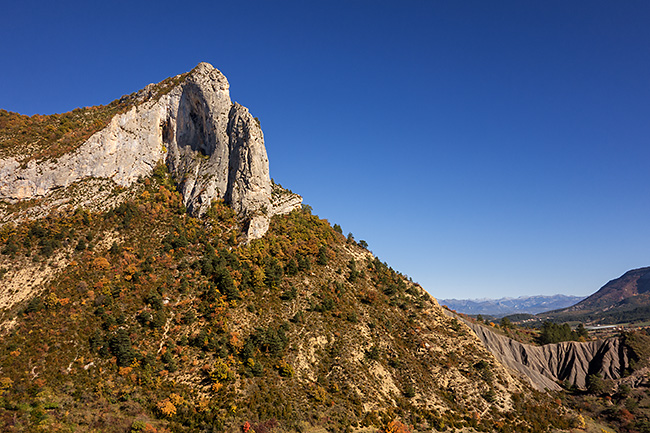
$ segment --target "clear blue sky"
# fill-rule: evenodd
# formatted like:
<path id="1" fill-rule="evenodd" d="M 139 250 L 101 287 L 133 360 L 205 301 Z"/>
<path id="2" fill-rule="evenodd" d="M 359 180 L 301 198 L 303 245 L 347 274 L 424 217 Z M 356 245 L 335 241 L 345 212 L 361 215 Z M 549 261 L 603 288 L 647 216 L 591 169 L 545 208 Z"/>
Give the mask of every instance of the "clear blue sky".
<path id="1" fill-rule="evenodd" d="M 65 2 L 38 1 L 6 2 L 0 17 L 0 108 L 27 114 L 65 112 L 79 106 L 102 104 L 208 61 L 221 70 L 231 82 L 231 96 L 262 120 L 273 179 L 303 196 L 317 214 L 367 242 L 374 254 L 422 284 L 433 296 L 464 298 L 552 294 L 589 294 L 629 269 L 650 264 L 650 2 L 644 1 L 326 1 L 169 2 L 165 1 Z"/>

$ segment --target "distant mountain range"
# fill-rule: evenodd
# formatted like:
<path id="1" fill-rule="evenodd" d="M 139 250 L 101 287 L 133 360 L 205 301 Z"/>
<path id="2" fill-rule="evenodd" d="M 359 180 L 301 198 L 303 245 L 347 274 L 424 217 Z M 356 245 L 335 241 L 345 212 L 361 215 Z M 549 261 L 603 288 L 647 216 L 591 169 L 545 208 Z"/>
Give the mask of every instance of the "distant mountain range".
<path id="1" fill-rule="evenodd" d="M 560 295 L 548 296 L 530 296 L 514 298 L 486 299 L 439 299 L 440 304 L 458 312 L 471 315 L 480 315 L 493 318 L 499 318 L 507 316 L 514 322 L 526 321 L 529 325 L 533 322 L 551 321 L 556 323 L 571 322 L 580 322 L 592 325 L 650 322 L 650 266 L 631 270 L 619 277 L 610 281 L 590 296 L 586 297 Z"/>
<path id="2" fill-rule="evenodd" d="M 562 309 L 571 306 L 587 298 L 583 296 L 570 296 L 558 294 L 559 295 L 547 296 L 542 295 L 536 296 L 523 296 L 516 298 L 507 297 L 496 299 L 439 299 L 439 303 L 448 307 L 460 313 L 475 315 L 479 314 L 500 317 L 515 314 L 536 314 L 548 311 Z"/>

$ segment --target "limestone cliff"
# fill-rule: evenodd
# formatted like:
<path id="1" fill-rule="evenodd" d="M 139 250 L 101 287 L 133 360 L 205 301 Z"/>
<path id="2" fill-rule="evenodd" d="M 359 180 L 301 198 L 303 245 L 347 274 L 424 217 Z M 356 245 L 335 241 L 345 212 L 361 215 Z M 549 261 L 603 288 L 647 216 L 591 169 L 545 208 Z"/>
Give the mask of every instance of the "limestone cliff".
<path id="1" fill-rule="evenodd" d="M 215 199 L 223 199 L 231 204 L 244 223 L 248 239 L 260 238 L 267 231 L 270 217 L 274 214 L 288 212 L 300 206 L 301 198 L 293 194 L 292 206 L 286 206 L 286 199 L 277 209 L 273 205 L 268 160 L 260 125 L 247 109 L 230 100 L 228 81 L 222 73 L 207 63 L 201 63 L 168 92 L 159 97 L 153 90 L 156 85 L 149 85 L 137 94 L 137 103 L 124 113 L 114 116 L 107 126 L 93 135 L 77 149 L 54 160 L 39 161 L 31 160 L 25 166 L 16 156 L 0 160 L 0 199 L 9 202 L 45 197 L 57 190 L 68 187 L 83 179 L 109 179 L 121 187 L 130 187 L 140 178 L 150 175 L 158 162 L 165 161 L 176 182 L 189 212 L 200 217 Z"/>
<path id="2" fill-rule="evenodd" d="M 560 389 L 558 382 L 565 381 L 582 389 L 586 388 L 586 377 L 591 374 L 599 374 L 606 379 L 618 379 L 629 365 L 628 355 L 620 340 L 615 338 L 585 342 L 566 342 L 541 346 L 534 346 L 521 343 L 493 332 L 483 326 L 470 322 L 466 322 L 484 344 L 501 363 L 522 374 L 528 378 L 533 386 L 541 390 L 547 388 L 555 391 Z"/>

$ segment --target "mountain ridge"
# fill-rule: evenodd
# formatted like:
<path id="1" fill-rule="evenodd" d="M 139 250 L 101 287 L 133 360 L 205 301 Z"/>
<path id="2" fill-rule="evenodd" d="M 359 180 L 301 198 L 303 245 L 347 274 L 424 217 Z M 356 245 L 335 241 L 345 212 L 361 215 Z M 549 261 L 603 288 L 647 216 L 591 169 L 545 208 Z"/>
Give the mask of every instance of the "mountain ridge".
<path id="1" fill-rule="evenodd" d="M 171 79 L 161 92 L 156 84 L 139 93 L 145 101 L 118 109 L 87 141 L 56 148 L 55 157 L 22 160 L 13 156 L 0 160 L 0 184 L 5 187 L 4 223 L 0 228 L 2 294 L 0 357 L 0 428 L 18 432 L 67 430 L 113 432 L 316 431 L 346 432 L 373 429 L 391 432 L 461 429 L 539 431 L 548 427 L 567 428 L 576 422 L 575 414 L 562 407 L 559 411 L 550 396 L 537 392 L 498 362 L 464 323 L 445 315 L 435 299 L 419 286 L 302 206 L 300 197 L 267 180 L 268 166 L 260 125 L 244 107 L 228 103 L 226 78 L 208 64 L 201 64 L 181 81 Z M 146 160 L 119 172 L 111 146 L 135 160 L 142 150 Z M 90 172 L 129 180 L 121 186 L 110 177 L 84 177 Z"/>
<path id="2" fill-rule="evenodd" d="M 643 267 L 627 271 L 619 277 L 609 281 L 598 290 L 588 297 L 573 306 L 543 313 L 538 315 L 540 320 L 568 321 L 582 321 L 589 324 L 612 324 L 630 322 L 644 322 L 650 319 L 650 267 Z"/>
<path id="3" fill-rule="evenodd" d="M 650 267 L 643 267 L 641 268 L 633 269 L 626 272 L 621 276 L 608 282 L 597 291 L 584 300 L 565 310 L 569 311 L 577 311 L 601 308 L 606 308 L 614 304 L 619 303 L 625 299 L 643 294 L 650 291 Z"/>

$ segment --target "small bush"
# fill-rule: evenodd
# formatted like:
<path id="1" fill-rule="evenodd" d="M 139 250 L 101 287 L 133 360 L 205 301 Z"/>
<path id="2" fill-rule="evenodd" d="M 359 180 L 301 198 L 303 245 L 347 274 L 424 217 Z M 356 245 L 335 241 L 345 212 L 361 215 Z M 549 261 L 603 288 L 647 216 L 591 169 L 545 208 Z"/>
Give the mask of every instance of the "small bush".
<path id="1" fill-rule="evenodd" d="M 109 347 L 111 352 L 117 359 L 118 366 L 125 367 L 130 365 L 135 358 L 135 353 L 132 348 L 132 343 L 127 331 L 123 329 L 119 329 L 114 336 L 111 337 L 109 341 Z"/>
<path id="2" fill-rule="evenodd" d="M 317 260 L 317 264 L 322 266 L 327 265 L 328 261 L 327 251 L 327 247 L 324 245 L 320 245 Z"/>
<path id="3" fill-rule="evenodd" d="M 297 296 L 297 289 L 293 286 L 291 286 L 291 288 L 285 291 L 280 295 L 280 299 L 284 300 L 285 301 L 289 301 L 294 300 Z"/>
<path id="4" fill-rule="evenodd" d="M 276 369 L 278 370 L 280 376 L 283 377 L 288 378 L 293 377 L 294 373 L 294 369 L 293 368 L 290 364 L 285 361 L 282 361 L 276 365 Z"/>
<path id="5" fill-rule="evenodd" d="M 380 351 L 378 347 L 379 346 L 373 345 L 371 348 L 365 351 L 365 355 L 367 359 L 374 361 L 378 361 L 380 358 Z"/>

